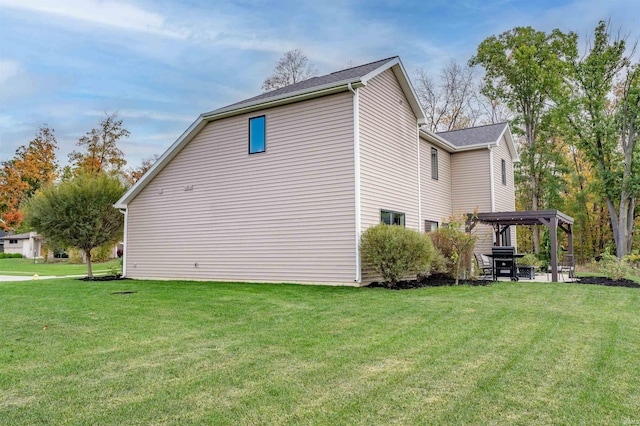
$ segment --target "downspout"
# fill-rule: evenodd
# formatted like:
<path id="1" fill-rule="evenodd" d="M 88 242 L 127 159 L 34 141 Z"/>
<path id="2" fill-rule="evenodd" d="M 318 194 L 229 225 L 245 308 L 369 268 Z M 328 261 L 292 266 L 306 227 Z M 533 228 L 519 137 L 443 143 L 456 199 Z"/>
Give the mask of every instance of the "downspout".
<path id="1" fill-rule="evenodd" d="M 490 186 L 491 212 L 495 212 L 495 194 L 494 175 L 493 152 L 493 148 L 490 144 L 488 147 L 489 151 L 489 158 L 490 182 Z M 497 235 L 496 236 L 494 232 L 494 239 L 493 243 L 495 243 L 499 240 L 496 239 Z"/>
<path id="2" fill-rule="evenodd" d="M 124 239 L 123 256 L 122 277 L 126 277 L 127 261 L 128 250 L 127 239 L 128 217 L 128 209 L 121 209 L 119 210 L 124 216 Z"/>
<path id="3" fill-rule="evenodd" d="M 494 174 L 493 151 L 493 147 L 489 145 L 488 150 L 489 148 L 490 174 L 490 179 L 491 201 L 491 212 L 495 212 L 495 189 L 494 178 L 495 178 Z"/>
<path id="4" fill-rule="evenodd" d="M 420 166 L 421 158 L 419 127 L 421 127 L 416 123 L 416 127 L 417 133 L 416 131 L 417 141 L 417 171 L 418 195 L 418 231 L 420 232 L 427 231 L 422 229 L 423 224 L 422 217 L 422 213 L 421 194 L 422 190 L 421 183 L 421 164 Z"/>
<path id="5" fill-rule="evenodd" d="M 361 209 L 360 186 L 360 152 L 359 129 L 359 94 L 358 90 L 352 87 L 352 83 L 348 83 L 348 88 L 353 94 L 353 111 L 354 133 L 354 164 L 355 216 L 355 277 L 354 281 L 358 284 L 360 284 L 362 279 L 361 274 L 361 259 L 359 245 L 361 233 Z"/>

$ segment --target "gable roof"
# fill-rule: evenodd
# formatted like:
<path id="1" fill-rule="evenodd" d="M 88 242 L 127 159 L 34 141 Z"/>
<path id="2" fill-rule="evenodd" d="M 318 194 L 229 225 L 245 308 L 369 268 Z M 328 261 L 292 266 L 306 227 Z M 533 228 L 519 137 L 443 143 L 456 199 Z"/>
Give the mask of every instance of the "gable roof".
<path id="1" fill-rule="evenodd" d="M 368 81 L 390 68 L 396 77 L 417 119 L 417 125 L 424 124 L 425 116 L 414 89 L 398 56 L 388 58 L 350 68 L 307 80 L 262 94 L 200 115 L 183 134 L 179 137 L 144 175 L 113 205 L 117 208 L 125 208 L 135 197 L 209 122 L 241 114 L 346 91 L 366 86 Z"/>
<path id="2" fill-rule="evenodd" d="M 346 81 L 350 81 L 354 82 L 360 80 L 368 74 L 383 65 L 397 58 L 398 57 L 392 57 L 354 67 L 338 71 L 325 75 L 317 77 L 313 77 L 294 84 L 270 91 L 254 97 L 240 101 L 214 111 L 219 111 L 251 104 L 251 103 L 294 93 L 298 91 L 308 91 L 323 86 Z"/>
<path id="3" fill-rule="evenodd" d="M 437 134 L 457 147 L 462 147 L 483 144 L 494 143 L 500 139 L 508 125 L 505 121 L 504 123 L 491 124 L 463 129 L 451 130 L 453 131 L 438 132 Z"/>
<path id="4" fill-rule="evenodd" d="M 504 135 L 513 162 L 518 162 L 520 161 L 512 134 L 508 123 L 504 122 L 502 123 L 491 124 L 462 129 L 435 133 L 422 129 L 420 131 L 423 137 L 436 144 L 451 153 L 463 151 L 488 148 L 492 146 L 498 146 Z"/>

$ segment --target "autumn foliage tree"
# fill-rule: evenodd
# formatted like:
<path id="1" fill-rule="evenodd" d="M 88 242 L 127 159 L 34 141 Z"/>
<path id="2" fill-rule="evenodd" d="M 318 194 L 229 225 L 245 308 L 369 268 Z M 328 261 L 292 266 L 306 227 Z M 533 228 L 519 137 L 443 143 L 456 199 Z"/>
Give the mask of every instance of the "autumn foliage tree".
<path id="1" fill-rule="evenodd" d="M 14 230 L 19 227 L 24 217 L 20 207 L 25 201 L 43 187 L 53 181 L 57 176 L 57 164 L 55 152 L 57 148 L 57 142 L 54 130 L 44 125 L 38 132 L 33 140 L 17 149 L 14 158 L 3 163 L 0 172 L 0 225 L 4 230 Z"/>
<path id="2" fill-rule="evenodd" d="M 143 159 L 139 167 L 135 169 L 130 169 L 126 174 L 126 178 L 131 184 L 135 184 L 157 161 L 161 157 L 157 154 L 155 154 L 151 157 Z"/>
<path id="3" fill-rule="evenodd" d="M 123 138 L 129 137 L 130 132 L 123 127 L 123 121 L 117 118 L 117 113 L 106 114 L 106 116 L 100 123 L 98 127 L 91 130 L 84 136 L 80 138 L 76 145 L 85 149 L 81 151 L 74 151 L 69 154 L 69 161 L 73 166 L 73 171 L 77 174 L 81 173 L 96 174 L 103 172 L 111 172 L 121 170 L 126 164 L 124 157 L 124 153 L 118 148 L 118 142 Z"/>

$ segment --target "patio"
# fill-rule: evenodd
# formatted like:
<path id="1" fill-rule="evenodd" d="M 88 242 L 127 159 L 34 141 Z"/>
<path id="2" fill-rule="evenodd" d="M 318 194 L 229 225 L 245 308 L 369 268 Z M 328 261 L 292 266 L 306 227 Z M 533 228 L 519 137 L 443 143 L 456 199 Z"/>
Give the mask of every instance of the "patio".
<path id="1" fill-rule="evenodd" d="M 557 230 L 559 229 L 565 232 L 568 237 L 568 251 L 566 256 L 573 262 L 573 238 L 572 229 L 574 221 L 573 218 L 557 210 L 542 210 L 538 211 L 489 212 L 487 212 L 467 215 L 467 230 L 472 230 L 476 223 L 482 223 L 487 224 L 493 227 L 495 235 L 495 246 L 502 246 L 502 240 L 501 236 L 507 232 L 510 226 L 524 225 L 529 226 L 536 226 L 543 225 L 548 227 L 550 231 L 551 282 L 558 282 L 559 265 L 558 252 Z M 546 278 L 544 282 L 549 282 Z"/>

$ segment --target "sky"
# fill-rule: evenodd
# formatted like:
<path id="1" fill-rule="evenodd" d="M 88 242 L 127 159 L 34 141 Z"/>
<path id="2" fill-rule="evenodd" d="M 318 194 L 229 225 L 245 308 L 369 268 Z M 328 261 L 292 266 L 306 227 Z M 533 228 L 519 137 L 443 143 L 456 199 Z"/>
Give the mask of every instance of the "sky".
<path id="1" fill-rule="evenodd" d="M 546 32 L 556 28 L 575 32 L 585 41 L 601 19 L 609 19 L 612 26 L 634 39 L 640 36 L 640 0 L 432 0 L 412 1 L 390 0 L 311 0 L 239 0 L 178 0 L 0 0 L 0 162 L 11 159 L 19 146 L 27 144 L 43 124 L 55 129 L 59 147 L 57 154 L 60 165 L 67 165 L 67 156 L 81 136 L 98 125 L 106 113 L 116 112 L 132 135 L 119 143 L 130 167 L 137 167 L 143 159 L 162 154 L 189 126 L 198 115 L 261 93 L 261 86 L 284 52 L 299 47 L 322 74 L 397 55 L 412 78 L 419 67 L 434 75 L 452 60 L 465 64 L 483 39 L 519 26 L 530 26 Z"/>

